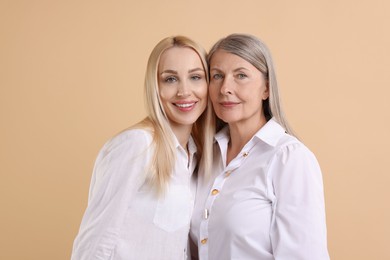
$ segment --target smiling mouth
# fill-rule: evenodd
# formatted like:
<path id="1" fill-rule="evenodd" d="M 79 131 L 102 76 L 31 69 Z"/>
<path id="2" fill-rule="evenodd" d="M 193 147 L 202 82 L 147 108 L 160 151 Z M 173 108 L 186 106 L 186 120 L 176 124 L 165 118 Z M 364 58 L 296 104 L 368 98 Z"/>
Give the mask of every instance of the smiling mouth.
<path id="1" fill-rule="evenodd" d="M 196 102 L 193 102 L 189 103 L 174 103 L 174 105 L 180 108 L 188 108 L 193 106 L 197 103 Z"/>
<path id="2" fill-rule="evenodd" d="M 220 104 L 225 107 L 232 107 L 239 104 L 238 102 L 221 102 Z"/>

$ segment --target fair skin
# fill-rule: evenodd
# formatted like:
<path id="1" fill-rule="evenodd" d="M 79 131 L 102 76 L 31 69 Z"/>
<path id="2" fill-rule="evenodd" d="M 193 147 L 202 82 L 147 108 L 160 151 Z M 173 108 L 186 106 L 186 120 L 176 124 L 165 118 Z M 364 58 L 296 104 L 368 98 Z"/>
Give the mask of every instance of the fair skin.
<path id="1" fill-rule="evenodd" d="M 158 80 L 160 99 L 163 107 L 169 120 L 171 128 L 183 148 L 186 148 L 193 124 L 205 110 L 207 103 L 207 87 L 206 75 L 201 61 L 197 53 L 190 48 L 184 47 L 173 47 L 166 50 L 162 53 L 158 67 Z"/>
<path id="2" fill-rule="evenodd" d="M 229 125 L 230 133 L 230 140 L 227 152 L 226 162 L 228 165 L 230 161 L 235 158 L 245 145 L 262 126 L 267 122 L 264 114 L 262 105 L 263 101 L 269 97 L 268 86 L 263 74 L 251 64 L 238 56 L 222 50 L 217 50 L 213 55 L 210 64 L 210 78 L 209 93 L 216 115 Z"/>

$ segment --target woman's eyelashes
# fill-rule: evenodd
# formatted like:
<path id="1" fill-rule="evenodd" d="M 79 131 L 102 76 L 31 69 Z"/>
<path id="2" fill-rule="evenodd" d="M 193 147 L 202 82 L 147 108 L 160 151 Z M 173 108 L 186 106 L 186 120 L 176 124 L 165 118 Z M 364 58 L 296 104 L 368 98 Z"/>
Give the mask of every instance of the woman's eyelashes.
<path id="1" fill-rule="evenodd" d="M 175 76 L 170 76 L 172 75 L 164 77 L 164 82 L 169 83 L 173 83 L 178 81 L 178 78 Z"/>
<path id="2" fill-rule="evenodd" d="M 219 73 L 214 73 L 216 74 L 212 74 L 211 78 L 214 80 L 218 80 L 223 78 L 223 75 Z"/>
<path id="3" fill-rule="evenodd" d="M 247 78 L 247 75 L 244 73 L 239 73 L 235 76 L 239 79 L 243 79 Z"/>
<path id="4" fill-rule="evenodd" d="M 168 76 L 164 77 L 164 82 L 169 83 L 175 83 L 179 81 L 180 81 L 179 77 L 170 75 L 171 76 Z M 196 75 L 190 75 L 189 78 L 190 80 L 197 81 L 202 80 L 204 77 L 203 76 L 199 74 L 194 74 Z"/>
<path id="5" fill-rule="evenodd" d="M 220 73 L 216 73 L 211 75 L 212 80 L 220 80 L 224 78 L 224 75 Z M 249 76 L 244 73 L 237 73 L 236 75 L 235 73 L 235 78 L 238 79 L 244 79 L 249 78 L 247 77 Z"/>
<path id="6" fill-rule="evenodd" d="M 201 80 L 202 78 L 202 76 L 197 74 L 195 75 L 191 75 L 190 79 L 191 78 L 193 80 L 198 81 L 196 80 Z"/>

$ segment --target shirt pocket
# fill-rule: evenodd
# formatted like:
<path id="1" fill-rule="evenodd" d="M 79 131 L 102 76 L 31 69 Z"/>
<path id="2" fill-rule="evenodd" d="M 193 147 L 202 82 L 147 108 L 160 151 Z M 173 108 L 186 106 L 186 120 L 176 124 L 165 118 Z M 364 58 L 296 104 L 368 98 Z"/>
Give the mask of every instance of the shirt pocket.
<path id="1" fill-rule="evenodd" d="M 119 235 L 119 230 L 117 229 L 108 229 L 102 236 L 98 245 L 94 259 L 105 260 L 109 260 L 113 259 L 113 255 L 114 251 Z"/>
<path id="2" fill-rule="evenodd" d="M 191 193 L 188 187 L 184 185 L 171 185 L 168 189 L 165 194 L 161 196 L 158 201 L 155 214 L 153 221 L 155 225 L 168 232 L 173 232 L 189 224 L 192 211 L 193 207 L 193 201 L 191 197 Z"/>

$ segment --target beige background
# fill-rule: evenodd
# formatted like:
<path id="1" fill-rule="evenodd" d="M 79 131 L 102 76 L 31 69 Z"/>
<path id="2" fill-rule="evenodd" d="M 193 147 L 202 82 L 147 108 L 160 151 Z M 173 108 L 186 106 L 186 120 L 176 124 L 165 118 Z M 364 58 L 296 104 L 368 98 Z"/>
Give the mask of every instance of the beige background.
<path id="1" fill-rule="evenodd" d="M 196 39 L 208 50 L 218 38 L 234 32 L 243 32 L 257 35 L 269 45 L 275 60 L 283 98 L 289 120 L 304 141 L 316 154 L 323 170 L 326 198 L 329 248 L 332 259 L 345 260 L 390 259 L 390 188 L 389 164 L 390 130 L 389 96 L 390 92 L 390 33 L 390 2 L 385 0 L 320 0 L 314 1 L 214 0 L 76 1 L 0 0 L 0 211 L 0 259 L 69 259 L 72 245 L 86 205 L 90 177 L 94 159 L 103 143 L 114 134 L 144 117 L 142 89 L 147 57 L 155 44 L 167 35 L 184 34 Z"/>

